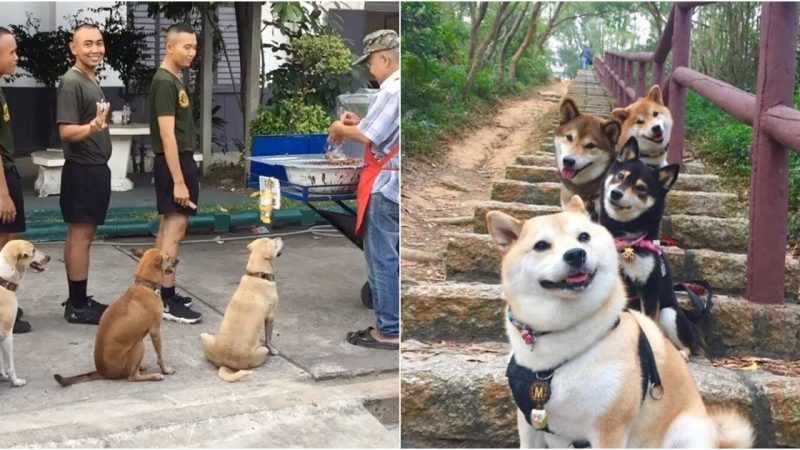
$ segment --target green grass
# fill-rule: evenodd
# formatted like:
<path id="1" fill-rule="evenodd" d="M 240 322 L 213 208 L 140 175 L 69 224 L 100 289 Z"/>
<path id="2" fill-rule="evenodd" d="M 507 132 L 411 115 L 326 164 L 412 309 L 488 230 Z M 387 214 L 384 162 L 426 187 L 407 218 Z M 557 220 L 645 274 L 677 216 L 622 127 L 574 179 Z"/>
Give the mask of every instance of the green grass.
<path id="1" fill-rule="evenodd" d="M 752 142 L 752 128 L 740 122 L 695 93 L 690 91 L 687 97 L 686 112 L 686 137 L 699 142 L 698 151 L 699 155 L 721 169 L 721 175 L 724 183 L 734 185 L 745 191 L 749 188 L 751 169 L 749 153 Z M 790 149 L 789 156 L 789 240 L 791 244 L 800 243 L 800 155 Z M 795 93 L 795 108 L 800 104 L 800 89 Z"/>

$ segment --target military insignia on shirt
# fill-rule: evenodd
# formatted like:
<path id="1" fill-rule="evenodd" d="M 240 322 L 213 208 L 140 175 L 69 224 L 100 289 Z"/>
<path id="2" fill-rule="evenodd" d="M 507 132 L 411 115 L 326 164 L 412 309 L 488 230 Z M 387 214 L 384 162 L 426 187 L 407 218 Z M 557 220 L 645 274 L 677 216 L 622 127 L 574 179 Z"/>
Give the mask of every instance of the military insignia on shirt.
<path id="1" fill-rule="evenodd" d="M 187 94 L 185 90 L 181 89 L 178 94 L 178 100 L 180 107 L 185 108 L 189 107 L 189 99 Z"/>
<path id="2" fill-rule="evenodd" d="M 3 116 L 3 121 L 5 122 L 9 122 L 10 120 L 10 114 L 9 110 L 8 105 L 7 103 L 3 103 L 3 112 L 2 110 Z"/>

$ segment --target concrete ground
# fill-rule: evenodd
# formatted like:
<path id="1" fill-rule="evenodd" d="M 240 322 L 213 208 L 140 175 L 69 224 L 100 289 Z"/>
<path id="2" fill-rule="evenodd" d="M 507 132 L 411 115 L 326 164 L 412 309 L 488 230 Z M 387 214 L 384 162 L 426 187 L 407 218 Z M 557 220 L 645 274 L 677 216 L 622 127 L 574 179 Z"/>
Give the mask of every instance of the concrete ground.
<path id="1" fill-rule="evenodd" d="M 98 381 L 62 388 L 54 381 L 53 374 L 73 375 L 93 370 L 93 349 L 96 326 L 66 324 L 61 304 L 67 295 L 61 243 L 38 244 L 39 248 L 54 258 L 44 274 L 28 273 L 17 293 L 26 320 L 32 322 L 33 332 L 14 336 L 16 373 L 29 382 L 22 388 L 11 388 L 8 383 L 0 383 L 0 403 L 3 409 L 0 424 L 0 441 L 3 447 L 391 447 L 399 446 L 399 409 L 398 352 L 356 347 L 344 342 L 345 333 L 374 324 L 374 314 L 360 304 L 359 291 L 366 278 L 363 253 L 343 237 L 322 237 L 305 234 L 285 237 L 285 246 L 276 271 L 280 300 L 273 342 L 281 352 L 240 383 L 226 383 L 217 378 L 216 369 L 202 357 L 199 333 L 216 332 L 227 304 L 244 271 L 252 235 L 223 235 L 229 241 L 214 242 L 214 236 L 188 236 L 187 241 L 212 241 L 183 244 L 178 269 L 178 290 L 195 298 L 194 308 L 205 315 L 201 324 L 185 325 L 165 321 L 162 330 L 165 358 L 177 371 L 161 382 Z M 132 247 L 149 247 L 153 241 L 150 237 L 104 242 L 93 247 L 88 292 L 101 302 L 111 303 L 130 286 L 136 262 L 128 253 Z M 150 339 L 145 340 L 145 363 L 151 371 L 157 369 Z"/>

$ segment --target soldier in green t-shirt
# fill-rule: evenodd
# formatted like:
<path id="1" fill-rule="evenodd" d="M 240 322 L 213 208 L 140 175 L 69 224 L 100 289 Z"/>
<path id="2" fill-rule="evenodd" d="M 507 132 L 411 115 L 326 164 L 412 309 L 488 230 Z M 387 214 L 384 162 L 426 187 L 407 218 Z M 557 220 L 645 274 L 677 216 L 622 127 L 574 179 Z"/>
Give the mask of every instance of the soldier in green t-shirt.
<path id="1" fill-rule="evenodd" d="M 184 24 L 174 24 L 167 29 L 165 41 L 165 56 L 151 83 L 148 104 L 152 144 L 155 155 L 153 170 L 158 213 L 162 216 L 155 246 L 176 259 L 179 255 L 179 245 L 184 237 L 188 223 L 188 216 L 196 214 L 199 192 L 199 177 L 193 154 L 196 149 L 196 134 L 189 97 L 181 78 L 182 72 L 190 67 L 197 51 L 197 41 L 195 33 L 191 26 Z M 175 273 L 163 275 L 161 294 L 164 305 L 163 319 L 189 324 L 200 322 L 202 315 L 190 309 L 192 299 L 175 292 Z"/>
<path id="2" fill-rule="evenodd" d="M 20 177 L 15 165 L 15 150 L 12 130 L 11 113 L 7 100 L 2 90 L 0 90 L 0 155 L 2 162 L 3 170 L 0 170 L 0 249 L 9 241 L 20 238 L 21 234 L 26 228 L 23 197 Z M 0 27 L 0 77 L 7 75 L 13 75 L 17 66 L 18 57 L 16 39 L 8 29 Z M 27 321 L 21 321 L 22 311 L 18 309 L 13 329 L 14 334 L 26 333 L 31 330 L 31 326 Z"/>
<path id="3" fill-rule="evenodd" d="M 91 244 L 95 236 L 97 226 L 104 224 L 110 201 L 111 188 L 110 171 L 107 162 L 111 154 L 111 142 L 106 117 L 109 111 L 102 106 L 107 102 L 97 79 L 96 72 L 106 55 L 103 37 L 98 27 L 92 24 L 82 24 L 75 28 L 69 47 L 76 63 L 61 77 L 57 100 L 57 121 L 64 152 L 65 163 L 62 169 L 60 203 L 63 219 L 68 225 L 64 254 L 69 293 L 64 312 L 65 319 L 70 323 L 97 324 L 107 306 L 94 300 L 87 292 Z"/>

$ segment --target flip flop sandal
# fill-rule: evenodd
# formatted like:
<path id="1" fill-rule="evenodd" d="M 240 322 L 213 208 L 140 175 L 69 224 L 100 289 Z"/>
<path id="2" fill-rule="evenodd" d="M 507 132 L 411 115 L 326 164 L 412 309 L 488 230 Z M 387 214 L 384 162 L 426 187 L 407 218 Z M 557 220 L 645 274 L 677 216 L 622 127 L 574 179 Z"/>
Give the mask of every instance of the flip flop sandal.
<path id="1" fill-rule="evenodd" d="M 686 292 L 694 307 L 692 310 L 683 309 L 688 319 L 695 323 L 701 322 L 707 318 L 713 305 L 712 296 L 713 298 L 713 290 L 709 284 L 702 280 L 693 280 L 674 284 L 674 292 Z"/>
<path id="2" fill-rule="evenodd" d="M 399 350 L 399 344 L 382 342 L 375 340 L 371 334 L 372 326 L 365 329 L 347 333 L 346 339 L 348 343 L 359 346 L 376 349 L 393 350 Z"/>

